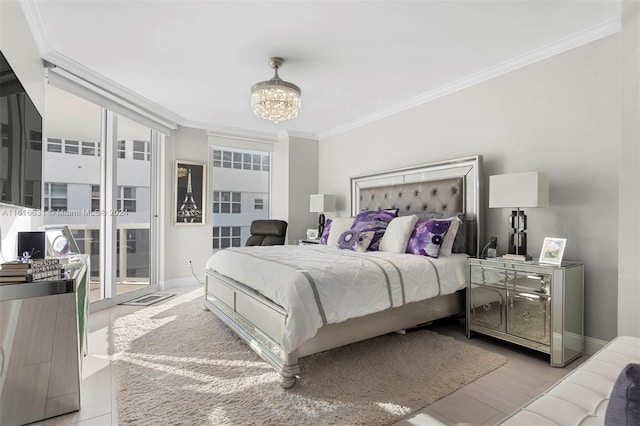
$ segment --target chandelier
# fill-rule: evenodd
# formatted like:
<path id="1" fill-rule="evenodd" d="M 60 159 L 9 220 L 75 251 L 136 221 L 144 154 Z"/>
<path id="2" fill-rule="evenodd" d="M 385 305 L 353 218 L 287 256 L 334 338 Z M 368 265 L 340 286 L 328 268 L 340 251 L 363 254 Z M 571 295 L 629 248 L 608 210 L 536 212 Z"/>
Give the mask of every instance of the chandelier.
<path id="1" fill-rule="evenodd" d="M 281 79 L 278 74 L 278 69 L 284 61 L 281 57 L 273 57 L 269 59 L 270 66 L 275 70 L 275 74 L 272 79 L 254 84 L 251 89 L 252 95 L 251 104 L 254 114 L 260 118 L 269 120 L 275 123 L 295 118 L 299 114 L 301 107 L 301 89 L 296 85 Z"/>

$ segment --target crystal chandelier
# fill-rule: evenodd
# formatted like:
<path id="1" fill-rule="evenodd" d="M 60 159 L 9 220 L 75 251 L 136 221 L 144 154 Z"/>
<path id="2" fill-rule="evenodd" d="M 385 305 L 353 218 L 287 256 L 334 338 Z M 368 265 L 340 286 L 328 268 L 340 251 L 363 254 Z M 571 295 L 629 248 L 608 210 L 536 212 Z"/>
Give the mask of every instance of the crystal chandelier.
<path id="1" fill-rule="evenodd" d="M 301 107 L 301 89 L 296 85 L 281 79 L 278 74 L 278 69 L 284 61 L 281 57 L 273 57 L 269 59 L 270 66 L 275 70 L 275 74 L 272 79 L 254 84 L 251 89 L 252 94 L 251 103 L 254 114 L 260 118 L 269 120 L 275 123 L 295 118 L 299 114 Z"/>

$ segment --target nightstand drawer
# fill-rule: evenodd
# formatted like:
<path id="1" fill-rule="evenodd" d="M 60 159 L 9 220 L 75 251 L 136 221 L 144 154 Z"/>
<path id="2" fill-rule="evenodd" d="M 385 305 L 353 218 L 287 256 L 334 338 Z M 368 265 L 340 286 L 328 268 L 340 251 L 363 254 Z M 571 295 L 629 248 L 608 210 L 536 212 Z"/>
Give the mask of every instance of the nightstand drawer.
<path id="1" fill-rule="evenodd" d="M 517 289 L 528 291 L 534 291 L 549 295 L 551 276 L 547 274 L 535 273 L 510 269 L 493 268 L 482 266 L 471 266 L 470 275 L 470 279 L 471 283 L 483 285 L 487 285 Z"/>
<path id="2" fill-rule="evenodd" d="M 479 266 L 471 266 L 471 276 L 470 278 L 472 283 L 487 285 L 491 285 L 505 287 L 505 281 L 507 278 L 507 271 L 503 269 L 491 268 Z"/>
<path id="3" fill-rule="evenodd" d="M 491 329 L 504 332 L 505 331 L 506 299 L 506 291 L 488 286 L 482 285 L 471 284 L 470 289 L 470 323 Z"/>

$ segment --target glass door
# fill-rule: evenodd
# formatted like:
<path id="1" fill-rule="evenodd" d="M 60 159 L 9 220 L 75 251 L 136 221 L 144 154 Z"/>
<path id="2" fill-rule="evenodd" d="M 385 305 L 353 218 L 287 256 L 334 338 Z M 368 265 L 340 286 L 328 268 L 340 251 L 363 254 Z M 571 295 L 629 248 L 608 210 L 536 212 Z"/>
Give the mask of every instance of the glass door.
<path id="1" fill-rule="evenodd" d="M 150 284 L 150 269 L 151 177 L 152 163 L 151 140 L 152 133 L 150 128 L 119 115 L 117 121 L 117 174 L 116 207 L 118 214 L 116 218 L 117 232 L 117 253 L 116 294 L 121 294 L 139 289 Z"/>

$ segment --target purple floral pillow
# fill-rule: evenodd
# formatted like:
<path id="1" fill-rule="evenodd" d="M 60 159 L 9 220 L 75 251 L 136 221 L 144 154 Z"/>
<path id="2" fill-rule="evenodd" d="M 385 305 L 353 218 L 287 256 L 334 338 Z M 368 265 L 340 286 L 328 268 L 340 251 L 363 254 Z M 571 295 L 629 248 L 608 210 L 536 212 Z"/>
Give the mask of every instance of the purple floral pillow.
<path id="1" fill-rule="evenodd" d="M 420 218 L 417 222 L 408 242 L 406 252 L 409 253 L 422 255 L 430 257 L 437 258 L 445 235 L 450 225 L 450 221 L 439 221 Z"/>
<path id="2" fill-rule="evenodd" d="M 325 223 L 325 227 L 319 241 L 320 244 L 325 244 L 326 246 L 328 239 L 332 221 L 332 219 L 327 219 Z"/>
<path id="3" fill-rule="evenodd" d="M 371 243 L 368 248 L 369 251 L 378 251 L 380 241 L 389 223 L 393 218 L 397 217 L 398 209 L 389 209 L 374 211 L 363 211 L 358 214 L 354 220 L 351 230 L 361 232 L 373 231 L 374 233 Z"/>
<path id="4" fill-rule="evenodd" d="M 372 231 L 361 232 L 350 230 L 341 234 L 337 244 L 338 248 L 343 249 L 349 249 L 355 251 L 363 252 L 366 251 L 370 244 L 375 233 Z"/>

